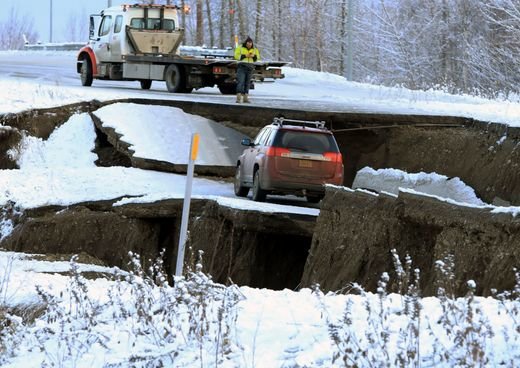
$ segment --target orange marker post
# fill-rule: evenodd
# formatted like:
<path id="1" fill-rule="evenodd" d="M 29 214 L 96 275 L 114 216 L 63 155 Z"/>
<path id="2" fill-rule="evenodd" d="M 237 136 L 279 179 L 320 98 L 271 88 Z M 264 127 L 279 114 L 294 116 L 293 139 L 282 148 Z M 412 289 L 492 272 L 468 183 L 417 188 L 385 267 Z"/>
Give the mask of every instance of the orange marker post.
<path id="1" fill-rule="evenodd" d="M 194 163 L 197 158 L 200 136 L 198 133 L 193 133 L 192 135 L 186 180 L 185 192 L 181 222 L 176 267 L 176 276 L 182 276 L 185 249 L 187 237 L 190 206 L 191 198 L 192 186 L 194 171 Z"/>

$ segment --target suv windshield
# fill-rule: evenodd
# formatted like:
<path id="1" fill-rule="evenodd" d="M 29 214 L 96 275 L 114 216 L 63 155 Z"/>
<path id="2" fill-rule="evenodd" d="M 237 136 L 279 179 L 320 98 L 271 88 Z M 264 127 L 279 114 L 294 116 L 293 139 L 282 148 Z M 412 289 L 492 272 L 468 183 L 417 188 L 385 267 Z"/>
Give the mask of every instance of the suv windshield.
<path id="1" fill-rule="evenodd" d="M 325 152 L 339 152 L 336 142 L 331 134 L 314 133 L 306 131 L 280 130 L 273 141 L 273 146 L 312 153 L 321 154 Z"/>

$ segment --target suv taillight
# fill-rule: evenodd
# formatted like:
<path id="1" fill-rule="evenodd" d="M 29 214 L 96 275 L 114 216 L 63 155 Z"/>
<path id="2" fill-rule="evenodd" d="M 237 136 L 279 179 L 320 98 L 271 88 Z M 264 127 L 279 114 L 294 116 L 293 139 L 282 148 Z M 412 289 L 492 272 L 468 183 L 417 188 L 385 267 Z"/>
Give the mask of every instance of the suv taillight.
<path id="1" fill-rule="evenodd" d="M 266 151 L 266 156 L 275 157 L 285 157 L 289 155 L 290 154 L 290 150 L 285 148 L 277 147 L 269 147 Z"/>
<path id="2" fill-rule="evenodd" d="M 326 152 L 322 155 L 327 159 L 325 160 L 336 163 L 342 163 L 342 154 L 338 152 Z"/>

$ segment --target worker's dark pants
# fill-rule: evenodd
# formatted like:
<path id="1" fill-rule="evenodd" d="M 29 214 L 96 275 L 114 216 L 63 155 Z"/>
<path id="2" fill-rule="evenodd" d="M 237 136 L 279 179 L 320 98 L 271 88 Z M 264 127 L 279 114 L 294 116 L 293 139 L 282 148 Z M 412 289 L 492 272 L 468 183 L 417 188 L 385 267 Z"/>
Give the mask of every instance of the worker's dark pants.
<path id="1" fill-rule="evenodd" d="M 236 88 L 237 93 L 248 94 L 250 86 L 252 76 L 254 68 L 254 65 L 250 63 L 245 63 L 243 62 L 238 64 L 237 69 L 237 90 Z"/>

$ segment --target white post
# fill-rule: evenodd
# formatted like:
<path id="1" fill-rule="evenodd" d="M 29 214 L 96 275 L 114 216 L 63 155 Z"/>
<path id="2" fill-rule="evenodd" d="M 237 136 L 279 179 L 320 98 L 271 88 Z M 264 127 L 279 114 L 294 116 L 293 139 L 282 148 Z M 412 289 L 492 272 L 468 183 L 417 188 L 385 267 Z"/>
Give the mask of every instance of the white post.
<path id="1" fill-rule="evenodd" d="M 177 256 L 176 271 L 175 276 L 182 276 L 184 259 L 185 248 L 187 237 L 187 232 L 189 216 L 191 197 L 194 168 L 194 163 L 197 157 L 198 152 L 199 134 L 195 132 L 192 136 L 190 150 L 190 155 L 189 159 L 186 179 L 185 192 L 181 222 L 181 226 L 179 236 L 178 252 Z"/>
<path id="2" fill-rule="evenodd" d="M 52 43 L 53 41 L 53 2 L 54 1 L 50 0 L 50 21 L 49 38 L 49 42 Z"/>

